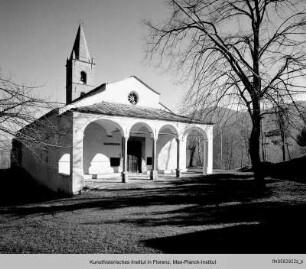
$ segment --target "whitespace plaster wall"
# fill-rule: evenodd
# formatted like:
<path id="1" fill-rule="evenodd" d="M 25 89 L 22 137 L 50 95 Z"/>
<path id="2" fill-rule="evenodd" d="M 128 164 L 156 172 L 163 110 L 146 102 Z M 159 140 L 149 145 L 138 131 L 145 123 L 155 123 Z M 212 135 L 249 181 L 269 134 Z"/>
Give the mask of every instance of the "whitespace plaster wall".
<path id="1" fill-rule="evenodd" d="M 48 124 L 53 124 L 53 126 L 61 126 L 67 130 L 68 134 L 64 136 L 59 136 L 58 139 L 61 139 L 61 147 L 53 148 L 55 147 L 49 147 L 46 149 L 41 149 L 29 150 L 24 144 L 22 147 L 22 160 L 21 165 L 38 183 L 43 185 L 53 191 L 59 192 L 63 192 L 68 194 L 72 194 L 71 187 L 71 178 L 70 174 L 64 173 L 59 173 L 59 167 L 66 172 L 68 172 L 69 167 L 68 167 L 62 163 L 59 163 L 59 161 L 63 155 L 70 157 L 71 151 L 72 142 L 71 137 L 69 133 L 71 121 L 69 114 L 63 116 L 60 121 L 57 117 L 57 114 L 53 114 L 48 117 Z M 42 133 L 44 130 L 41 130 Z"/>
<path id="2" fill-rule="evenodd" d="M 107 133 L 103 126 L 99 124 L 95 123 L 91 123 L 86 129 L 84 135 L 84 140 L 83 144 L 84 148 L 83 153 L 84 155 L 83 160 L 83 164 L 84 174 L 97 174 L 117 173 L 122 171 L 121 167 L 111 167 L 110 162 L 110 158 L 122 158 L 122 137 L 119 132 L 115 132 L 111 135 L 107 135 Z"/>
<path id="3" fill-rule="evenodd" d="M 172 136 L 164 135 L 159 135 L 159 137 L 157 141 L 157 154 L 158 158 L 157 167 L 158 170 L 166 173 L 170 172 L 174 172 L 177 167 L 177 144 L 176 139 L 171 137 Z"/>
<path id="4" fill-rule="evenodd" d="M 130 105 L 128 98 L 128 94 L 133 91 L 137 92 L 139 99 L 137 106 L 149 107 L 154 108 L 165 109 L 160 103 L 160 95 L 146 86 L 137 79 L 133 77 L 126 78 L 128 79 L 117 82 L 107 84 L 98 92 L 95 95 L 87 97 L 69 105 L 61 109 L 61 113 L 67 110 L 72 108 L 86 106 L 95 104 L 99 103 L 103 101 L 110 102 L 126 104 Z"/>
<path id="5" fill-rule="evenodd" d="M 101 92 L 101 97 L 104 101 L 111 102 L 126 104 L 130 104 L 127 97 L 130 92 L 135 91 L 139 96 L 139 101 L 136 106 L 144 106 L 157 108 L 161 108 L 159 103 L 159 99 L 160 95 L 153 91 L 149 89 L 143 84 L 133 77 L 129 78 L 119 82 L 111 83 L 106 85 L 106 89 L 102 94 Z"/>

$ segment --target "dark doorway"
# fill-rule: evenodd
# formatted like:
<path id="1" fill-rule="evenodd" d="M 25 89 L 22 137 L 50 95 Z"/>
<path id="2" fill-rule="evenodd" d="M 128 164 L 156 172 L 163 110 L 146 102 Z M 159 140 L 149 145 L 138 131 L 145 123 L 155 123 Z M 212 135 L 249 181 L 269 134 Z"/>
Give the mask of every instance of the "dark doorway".
<path id="1" fill-rule="evenodd" d="M 142 171 L 141 166 L 142 146 L 142 140 L 138 139 L 130 138 L 128 142 L 127 149 L 127 153 L 128 157 L 127 161 L 128 165 L 128 172 L 137 173 L 141 173 Z"/>

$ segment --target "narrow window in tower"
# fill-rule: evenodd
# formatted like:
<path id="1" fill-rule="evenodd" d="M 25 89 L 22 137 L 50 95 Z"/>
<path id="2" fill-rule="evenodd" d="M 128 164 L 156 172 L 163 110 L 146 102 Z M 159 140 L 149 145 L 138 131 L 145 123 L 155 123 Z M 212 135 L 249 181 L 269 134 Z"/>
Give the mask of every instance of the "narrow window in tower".
<path id="1" fill-rule="evenodd" d="M 86 72 L 82 71 L 81 71 L 80 75 L 80 79 L 83 84 L 87 84 L 87 76 Z"/>

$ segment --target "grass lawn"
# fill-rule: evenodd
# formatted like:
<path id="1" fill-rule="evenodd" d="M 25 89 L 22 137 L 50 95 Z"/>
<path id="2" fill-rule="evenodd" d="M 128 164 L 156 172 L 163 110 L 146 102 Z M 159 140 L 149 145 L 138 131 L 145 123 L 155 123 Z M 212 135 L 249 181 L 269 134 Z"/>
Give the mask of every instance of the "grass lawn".
<path id="1" fill-rule="evenodd" d="M 203 177 L 186 177 L 178 180 L 144 181 L 132 181 L 127 184 L 118 183 L 116 184 L 104 183 L 101 189 L 86 191 L 82 194 L 71 198 L 64 198 L 26 203 L 1 203 L 0 208 L 0 253 L 150 253 L 306 253 L 306 184 L 290 181 L 267 178 L 267 188 L 260 193 L 255 191 L 251 174 L 219 174 Z M 6 192 L 14 196 L 14 191 L 7 188 Z"/>

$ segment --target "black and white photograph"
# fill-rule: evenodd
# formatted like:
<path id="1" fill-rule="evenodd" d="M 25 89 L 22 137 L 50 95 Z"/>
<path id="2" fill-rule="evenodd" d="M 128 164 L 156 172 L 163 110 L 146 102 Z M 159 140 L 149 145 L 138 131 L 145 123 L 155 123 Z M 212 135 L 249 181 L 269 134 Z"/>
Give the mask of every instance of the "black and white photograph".
<path id="1" fill-rule="evenodd" d="M 0 268 L 10 268 L 146 268 L 304 268 L 306 263 L 306 169 L 306 94 L 306 2 L 302 0 L 0 0 Z"/>

